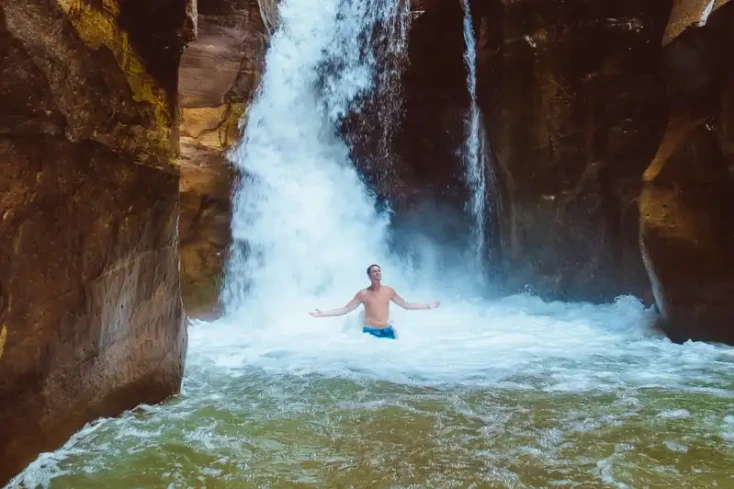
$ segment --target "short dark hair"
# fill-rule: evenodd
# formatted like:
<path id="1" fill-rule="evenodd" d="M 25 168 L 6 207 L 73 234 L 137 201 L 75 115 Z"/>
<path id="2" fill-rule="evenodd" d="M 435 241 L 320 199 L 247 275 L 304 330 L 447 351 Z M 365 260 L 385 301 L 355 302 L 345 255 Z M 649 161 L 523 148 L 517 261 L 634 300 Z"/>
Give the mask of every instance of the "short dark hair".
<path id="1" fill-rule="evenodd" d="M 369 275 L 371 271 L 371 269 L 374 267 L 378 267 L 379 269 L 379 265 L 375 264 L 370 265 L 367 269 L 367 275 Z"/>

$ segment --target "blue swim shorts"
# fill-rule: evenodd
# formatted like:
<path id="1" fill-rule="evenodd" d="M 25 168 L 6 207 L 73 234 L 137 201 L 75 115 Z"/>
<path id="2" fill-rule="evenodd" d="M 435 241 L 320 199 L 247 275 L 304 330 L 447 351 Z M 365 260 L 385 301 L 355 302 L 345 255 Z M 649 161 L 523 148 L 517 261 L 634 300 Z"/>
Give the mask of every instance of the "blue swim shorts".
<path id="1" fill-rule="evenodd" d="M 381 329 L 377 328 L 372 328 L 364 326 L 363 329 L 363 333 L 369 334 L 378 338 L 396 339 L 395 330 L 390 325 L 386 328 Z"/>

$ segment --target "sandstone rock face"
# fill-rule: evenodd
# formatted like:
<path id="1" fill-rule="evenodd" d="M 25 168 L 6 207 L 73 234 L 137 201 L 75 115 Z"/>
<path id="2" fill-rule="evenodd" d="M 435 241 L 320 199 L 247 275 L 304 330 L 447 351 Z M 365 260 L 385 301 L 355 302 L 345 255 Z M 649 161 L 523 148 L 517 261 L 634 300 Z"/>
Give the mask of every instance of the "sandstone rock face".
<path id="1" fill-rule="evenodd" d="M 231 195 L 235 174 L 225 157 L 225 152 L 236 140 L 239 134 L 238 123 L 258 83 L 265 47 L 267 32 L 263 18 L 272 23 L 272 16 L 262 16 L 257 0 L 199 0 L 198 39 L 188 47 L 181 60 L 179 85 L 181 106 L 181 214 L 179 226 L 181 239 L 181 275 L 184 304 L 188 314 L 194 316 L 209 316 L 218 313 L 217 299 L 226 251 L 230 243 Z"/>
<path id="2" fill-rule="evenodd" d="M 104 7 L 95 3 L 61 0 L 0 0 L 0 223 L 0 461 L 0 486 L 42 451 L 54 449 L 87 421 L 103 415 L 112 415 L 143 402 L 156 402 L 179 390 L 186 340 L 178 275 L 178 169 L 173 162 L 177 149 L 176 70 L 183 44 L 194 36 L 193 7 L 184 1 L 152 2 L 104 2 Z M 132 26 L 129 19 L 146 19 Z"/>
<path id="3" fill-rule="evenodd" d="M 640 241 L 646 266 L 651 278 L 656 302 L 661 314 L 661 326 L 674 341 L 704 340 L 734 343 L 734 202 L 734 135 L 731 130 L 734 75 L 730 52 L 734 42 L 734 3 L 720 2 L 705 15 L 701 5 L 689 2 L 674 9 L 668 30 L 675 33 L 666 39 L 665 53 L 668 94 L 670 98 L 670 115 L 665 135 L 656 156 L 644 174 L 644 183 L 640 199 Z M 682 20 L 677 14 L 689 14 Z"/>
<path id="4" fill-rule="evenodd" d="M 665 126 L 666 114 L 661 41 L 671 7 L 665 2 L 578 0 L 564 1 L 506 0 L 487 2 L 473 1 L 480 36 L 478 53 L 480 97 L 496 162 L 500 212 L 497 232 L 501 243 L 498 254 L 509 291 L 527 287 L 544 297 L 574 300 L 606 301 L 626 292 L 649 299 L 649 286 L 637 243 L 638 213 L 635 200 L 639 194 L 640 176 L 653 157 Z"/>

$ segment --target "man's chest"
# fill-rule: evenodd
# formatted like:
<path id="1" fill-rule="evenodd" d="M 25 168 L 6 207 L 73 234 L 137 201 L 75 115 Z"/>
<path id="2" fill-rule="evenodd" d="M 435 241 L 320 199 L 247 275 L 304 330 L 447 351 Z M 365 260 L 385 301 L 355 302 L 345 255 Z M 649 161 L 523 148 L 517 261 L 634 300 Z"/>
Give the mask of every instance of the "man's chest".
<path id="1" fill-rule="evenodd" d="M 387 293 L 376 292 L 378 293 L 370 293 L 366 294 L 363 298 L 363 303 L 367 306 L 383 306 L 389 303 L 390 299 L 390 295 Z"/>

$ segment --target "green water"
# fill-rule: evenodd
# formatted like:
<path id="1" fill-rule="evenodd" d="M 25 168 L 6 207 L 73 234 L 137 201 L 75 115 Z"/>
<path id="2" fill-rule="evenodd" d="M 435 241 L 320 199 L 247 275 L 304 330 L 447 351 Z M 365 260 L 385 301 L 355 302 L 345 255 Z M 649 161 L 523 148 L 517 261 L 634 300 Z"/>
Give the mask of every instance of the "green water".
<path id="1" fill-rule="evenodd" d="M 182 395 L 159 406 L 144 407 L 117 419 L 105 420 L 83 431 L 52 458 L 41 459 L 19 487 L 31 487 L 51 476 L 49 488 L 120 488 L 392 488 L 734 488 L 734 408 L 725 391 L 734 392 L 734 382 L 709 393 L 705 387 L 680 391 L 655 388 L 622 388 L 610 392 L 556 393 L 530 388 L 521 390 L 447 384 L 432 386 L 406 385 L 369 378 L 279 374 L 249 367 L 231 376 L 206 368 L 187 378 Z"/>

